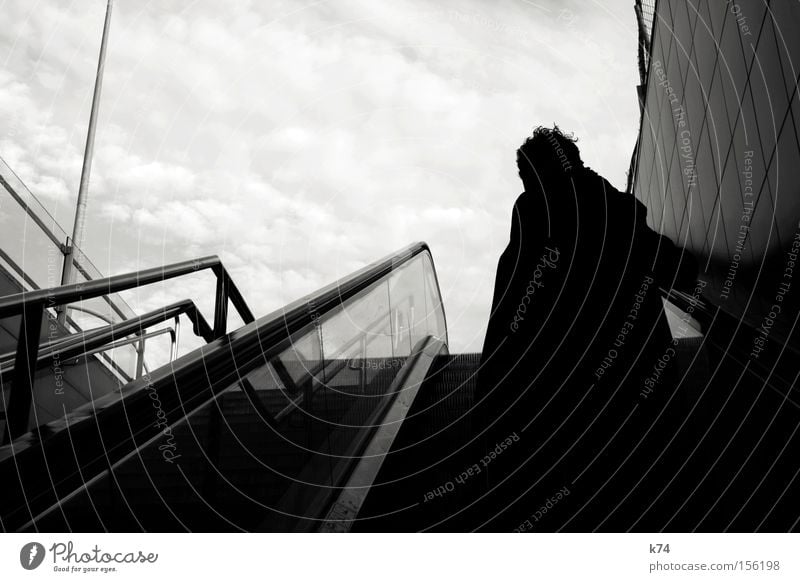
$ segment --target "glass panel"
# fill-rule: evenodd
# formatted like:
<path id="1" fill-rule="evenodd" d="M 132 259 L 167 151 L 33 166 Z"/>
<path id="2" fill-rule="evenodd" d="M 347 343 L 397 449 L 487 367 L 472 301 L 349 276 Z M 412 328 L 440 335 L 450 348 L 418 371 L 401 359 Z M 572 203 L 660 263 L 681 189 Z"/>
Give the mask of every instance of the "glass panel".
<path id="1" fill-rule="evenodd" d="M 61 284 L 63 257 L 61 244 L 67 241 L 67 234 L 7 164 L 0 159 L 0 276 L 0 295 L 14 294 L 24 290 L 54 288 Z M 61 374 L 45 368 L 36 374 L 34 406 L 31 411 L 32 423 L 41 424 L 61 416 L 90 397 L 98 397 L 118 388 L 120 383 L 136 375 L 137 352 L 134 346 L 126 345 L 75 361 L 63 363 L 65 376 L 72 378 L 62 383 Z M 117 294 L 76 303 L 65 327 L 55 322 L 55 310 L 48 309 L 48 320 L 43 323 L 41 342 L 57 340 L 77 331 L 100 327 L 132 317 L 135 313 Z M 16 316 L 0 321 L 0 354 L 8 355 L 15 352 L 20 318 Z M 74 254 L 76 281 L 81 282 L 104 277 L 81 251 L 76 248 Z M 9 398 L 8 386 L 3 386 L 3 401 Z"/>
<path id="2" fill-rule="evenodd" d="M 243 381 L 228 386 L 212 403 L 206 404 L 179 421 L 173 419 L 168 438 L 162 434 L 113 469 L 114 478 L 105 475 L 65 503 L 47 519 L 37 521 L 38 528 L 60 528 L 65 518 L 73 530 L 105 528 L 112 530 L 173 530 L 185 527 L 194 530 L 291 530 L 305 518 L 316 518 L 339 488 L 396 395 L 394 382 L 414 344 L 429 335 L 446 339 L 445 319 L 431 258 L 426 251 L 329 312 L 317 313 L 313 300 L 307 305 L 314 322 L 293 336 L 287 348 L 262 346 L 264 356 L 238 371 Z M 242 388 L 253 389 L 249 396 Z"/>
<path id="3" fill-rule="evenodd" d="M 0 157 L 0 176 L 4 182 L 0 204 L 0 247 L 33 284 L 23 282 L 22 277 L 17 273 L 12 273 L 26 289 L 56 287 L 61 283 L 63 256 L 59 245 L 66 242 L 68 235 L 7 164 Z M 104 277 L 90 260 L 79 249 L 75 249 L 74 258 L 78 273 L 78 281 Z M 102 313 L 115 313 L 116 321 L 132 316 L 134 312 L 118 295 L 112 295 L 107 299 L 99 300 L 107 305 L 98 310 Z"/>
<path id="4" fill-rule="evenodd" d="M 318 336 L 314 330 L 293 340 L 292 346 L 280 354 L 276 359 L 275 364 L 281 372 L 285 372 L 284 378 L 284 384 L 287 390 L 292 393 L 300 391 L 309 378 L 318 372 L 322 362 L 321 349 Z"/>
<path id="5" fill-rule="evenodd" d="M 447 344 L 448 340 L 444 309 L 436 275 L 431 258 L 429 254 L 425 254 L 423 258 L 425 273 L 426 305 L 426 310 L 424 316 L 428 334 L 443 340 Z"/>
<path id="6" fill-rule="evenodd" d="M 12 274 L 19 284 L 27 289 L 52 287 L 59 285 L 61 276 L 62 254 L 57 244 L 66 240 L 66 234 L 10 168 L 0 158 L 0 176 L 3 186 L 0 190 L 0 249 L 9 256 L 5 263 L 12 262 L 24 272 L 28 280 L 25 283 L 17 271 Z M 41 225 L 36 222 L 31 214 L 39 219 Z M 30 209 L 26 212 L 25 207 Z"/>
<path id="7" fill-rule="evenodd" d="M 0 276 L 0 296 L 38 288 L 52 288 L 60 285 L 64 258 L 61 245 L 67 241 L 67 234 L 34 195 L 5 162 L 0 158 Z M 72 409 L 71 401 L 81 402 L 84 393 L 97 397 L 137 376 L 139 357 L 136 344 L 125 344 L 81 360 L 86 367 L 83 382 L 67 386 L 67 390 L 77 390 L 76 394 L 58 400 L 55 410 L 60 415 Z M 53 341 L 72 333 L 100 328 L 136 316 L 133 310 L 118 293 L 70 304 L 66 327 L 55 322 L 55 310 L 47 309 L 52 321 L 44 323 L 41 342 Z M 154 369 L 169 362 L 172 344 L 166 336 L 150 339 L 145 345 L 145 368 Z M 213 315 L 213 304 L 215 279 L 207 271 L 194 276 L 183 277 L 184 286 L 196 279 L 200 281 L 202 292 L 197 302 L 204 311 Z M 77 246 L 73 251 L 74 276 L 77 283 L 105 277 Z M 0 354 L 7 355 L 15 351 L 19 324 L 19 316 L 0 320 Z M 32 410 L 32 418 L 50 420 L 53 415 L 48 411 L 53 399 L 47 396 L 52 374 L 41 373 L 37 377 L 36 394 L 42 396 L 43 402 L 37 405 L 41 413 Z M 188 332 L 184 337 L 183 351 L 198 347 L 202 342 Z M 242 322 L 235 310 L 230 307 L 228 329 L 241 326 Z M 148 297 L 158 296 L 158 284 L 147 288 Z M 8 397 L 8 386 L 3 386 L 2 402 Z M 103 377 L 103 381 L 90 386 L 95 377 Z M 136 296 L 138 288 L 125 293 Z M 170 289 L 168 283 L 160 289 Z M 154 327 L 150 332 L 165 326 Z M 114 381 L 105 381 L 108 376 Z"/>
<path id="8" fill-rule="evenodd" d="M 423 265 L 421 260 L 415 260 L 395 273 L 389 280 L 390 289 L 389 294 L 392 308 L 393 350 L 395 356 L 407 356 L 417 341 L 426 335 L 425 318 L 418 318 L 418 313 L 424 315 L 425 303 L 423 277 Z"/>

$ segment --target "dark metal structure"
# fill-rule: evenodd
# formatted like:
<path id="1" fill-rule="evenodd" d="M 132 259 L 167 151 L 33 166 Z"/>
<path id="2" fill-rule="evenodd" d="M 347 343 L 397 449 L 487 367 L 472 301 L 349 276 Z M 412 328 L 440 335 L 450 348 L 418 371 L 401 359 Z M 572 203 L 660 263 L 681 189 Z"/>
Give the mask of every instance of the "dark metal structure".
<path id="1" fill-rule="evenodd" d="M 47 308 L 107 295 L 209 269 L 214 273 L 217 279 L 214 325 L 211 336 L 217 339 L 226 333 L 227 307 L 229 299 L 245 322 L 253 321 L 254 317 L 218 257 L 211 256 L 117 276 L 64 286 L 54 289 L 41 289 L 0 298 L 0 319 L 21 314 L 20 328 L 13 370 L 13 378 L 9 404 L 6 412 L 7 440 L 11 440 L 27 432 L 33 392 L 34 376 L 39 359 L 40 343 L 40 333 Z M 162 313 L 123 322 L 116 327 L 112 326 L 100 333 L 94 332 L 67 339 L 69 346 L 78 346 L 77 354 L 84 343 L 93 340 L 85 351 L 131 333 L 141 333 L 146 327 L 141 323 L 153 320 L 150 325 L 164 320 Z M 194 316 L 198 330 L 202 333 L 204 321 L 200 320 L 195 306 L 186 304 L 177 308 L 173 305 L 168 320 L 183 311 Z M 66 346 L 56 346 L 59 351 L 67 349 L 67 354 L 74 355 Z M 121 334 L 119 329 L 130 330 L 127 334 Z"/>

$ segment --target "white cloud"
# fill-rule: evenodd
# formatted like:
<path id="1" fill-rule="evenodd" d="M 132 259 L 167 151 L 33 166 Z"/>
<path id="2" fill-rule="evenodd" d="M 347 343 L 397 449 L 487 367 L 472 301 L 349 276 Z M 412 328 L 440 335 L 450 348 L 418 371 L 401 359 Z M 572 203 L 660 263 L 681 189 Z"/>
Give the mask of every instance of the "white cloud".
<path id="1" fill-rule="evenodd" d="M 429 3 L 413 0 L 388 3 L 352 1 L 269 6 L 247 1 L 226 3 L 225 12 L 209 1 L 177 0 L 166 3 L 116 3 L 113 18 L 91 186 L 86 248 L 105 272 L 120 272 L 207 254 L 221 254 L 256 312 L 264 314 L 416 239 L 430 242 L 445 299 L 454 351 L 480 349 L 497 259 L 507 240 L 511 205 L 519 192 L 514 151 L 533 125 L 555 122 L 578 133 L 585 160 L 622 187 L 639 120 L 636 100 L 635 21 L 629 2 L 580 5 L 568 19 L 563 2 Z M 105 1 L 78 0 L 69 4 L 3 6 L 5 26 L 0 31 L 0 126 L 0 153 L 66 226 L 71 226 Z M 185 293 L 203 295 L 202 285 L 182 283 L 131 299 L 149 309 Z"/>

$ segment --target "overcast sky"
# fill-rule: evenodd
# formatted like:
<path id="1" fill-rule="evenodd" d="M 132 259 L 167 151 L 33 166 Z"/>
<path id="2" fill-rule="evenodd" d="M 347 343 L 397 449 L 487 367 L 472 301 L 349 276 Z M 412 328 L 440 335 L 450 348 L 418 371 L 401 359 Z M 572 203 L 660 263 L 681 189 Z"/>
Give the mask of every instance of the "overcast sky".
<path id="1" fill-rule="evenodd" d="M 249 1 L 115 0 L 87 217 L 86 252 L 104 273 L 113 274 L 209 254 L 220 254 L 257 316 L 262 315 L 411 242 L 422 239 L 431 245 L 445 301 L 452 351 L 480 351 L 489 310 L 496 260 L 507 242 L 511 207 L 521 188 L 516 174 L 515 149 L 535 125 L 556 123 L 578 135 L 584 160 L 622 190 L 638 126 L 635 16 L 631 0 L 608 2 L 546 0 L 458 1 Z M 106 0 L 9 1 L 0 7 L 0 154 L 67 229 L 71 230 Z M 208 304 L 214 288 L 204 280 L 205 290 L 183 283 L 128 297 L 136 309 L 154 308 L 187 295 Z"/>

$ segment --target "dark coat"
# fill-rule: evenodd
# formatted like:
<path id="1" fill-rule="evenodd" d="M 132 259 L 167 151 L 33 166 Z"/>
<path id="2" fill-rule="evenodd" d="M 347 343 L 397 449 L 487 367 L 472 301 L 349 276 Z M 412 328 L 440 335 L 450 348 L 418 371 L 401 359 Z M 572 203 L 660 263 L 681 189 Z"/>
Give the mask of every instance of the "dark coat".
<path id="1" fill-rule="evenodd" d="M 534 482 L 552 466 L 552 487 L 560 488 L 591 451 L 583 432 L 591 429 L 595 443 L 605 442 L 639 398 L 647 377 L 673 341 L 664 315 L 659 287 L 692 290 L 697 269 L 695 259 L 646 225 L 646 208 L 632 196 L 617 191 L 604 179 L 589 169 L 580 169 L 568 179 L 551 180 L 542 188 L 521 194 L 513 207 L 510 241 L 499 260 L 490 319 L 485 340 L 474 409 L 477 430 L 484 432 L 484 446 L 489 449 L 512 433 L 524 434 L 516 453 L 505 457 L 516 469 L 534 452 L 537 462 L 523 472 L 525 483 Z M 557 462 L 569 451 L 574 463 Z M 659 381 L 668 382 L 666 374 Z"/>

